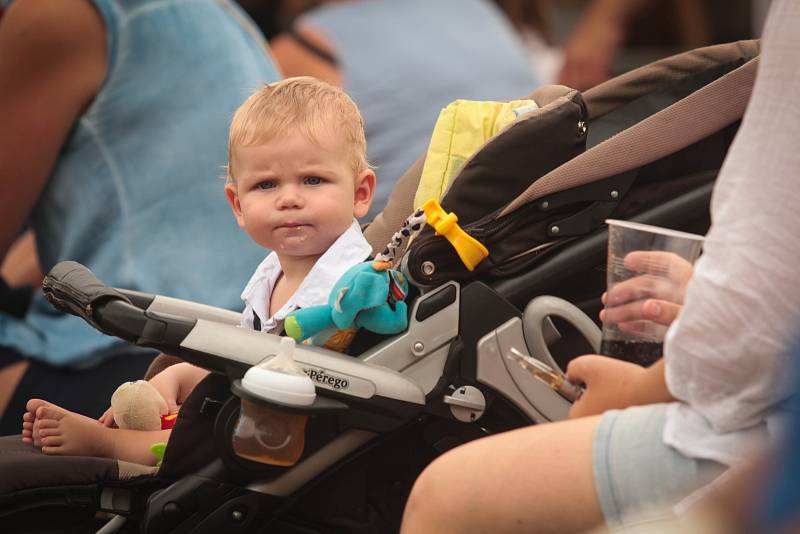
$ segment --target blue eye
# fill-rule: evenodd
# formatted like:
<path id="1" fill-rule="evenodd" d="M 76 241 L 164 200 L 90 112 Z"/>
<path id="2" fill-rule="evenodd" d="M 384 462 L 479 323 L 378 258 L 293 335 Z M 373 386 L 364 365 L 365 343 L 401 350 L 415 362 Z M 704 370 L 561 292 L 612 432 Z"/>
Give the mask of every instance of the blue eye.
<path id="1" fill-rule="evenodd" d="M 277 186 L 276 185 L 273 181 L 263 181 L 258 183 L 256 187 L 263 190 L 271 189 Z"/>
<path id="2" fill-rule="evenodd" d="M 304 179 L 304 183 L 307 185 L 319 185 L 323 182 L 322 178 L 321 178 L 317 176 L 309 176 Z"/>

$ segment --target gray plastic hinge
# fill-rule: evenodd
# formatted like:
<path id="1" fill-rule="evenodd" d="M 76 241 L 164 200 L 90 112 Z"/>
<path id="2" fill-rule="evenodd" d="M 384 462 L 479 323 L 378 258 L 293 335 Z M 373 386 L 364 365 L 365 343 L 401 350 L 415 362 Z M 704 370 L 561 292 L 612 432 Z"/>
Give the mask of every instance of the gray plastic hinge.
<path id="1" fill-rule="evenodd" d="M 444 403 L 450 405 L 450 409 L 454 417 L 463 422 L 471 422 L 480 418 L 485 410 L 486 406 L 485 398 L 483 394 L 478 388 L 471 386 L 461 386 L 450 395 L 445 395 L 443 399 Z"/>

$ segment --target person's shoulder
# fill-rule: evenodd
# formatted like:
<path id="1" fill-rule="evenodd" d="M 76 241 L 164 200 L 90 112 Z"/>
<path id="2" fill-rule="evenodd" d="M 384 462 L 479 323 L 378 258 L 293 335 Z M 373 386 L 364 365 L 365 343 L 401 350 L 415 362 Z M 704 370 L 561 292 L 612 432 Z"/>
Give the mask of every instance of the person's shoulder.
<path id="1" fill-rule="evenodd" d="M 11 4 L 4 14 L 3 23 L 0 27 L 0 47 L 5 58 L 21 58 L 30 69 L 60 69 L 76 72 L 75 80 L 94 85 L 99 75 L 101 82 L 105 72 L 105 25 L 100 14 L 89 0 L 17 0 Z"/>
<path id="2" fill-rule="evenodd" d="M 102 46 L 105 36 L 105 25 L 99 12 L 89 0 L 16 0 L 5 11 L 2 32 L 26 43 L 32 50 L 45 49 L 51 54 L 59 55 L 73 50 L 96 45 L 99 41 Z M 48 48 L 55 45 L 61 47 L 56 49 Z"/>
<path id="3" fill-rule="evenodd" d="M 5 10 L 0 28 L 0 77 L 3 81 L 0 99 L 16 113 L 16 122 L 7 126 L 14 128 L 28 128 L 26 117 L 41 113 L 42 102 L 47 102 L 48 114 L 38 125 L 38 137 L 43 132 L 56 137 L 39 141 L 43 147 L 49 142 L 61 144 L 60 132 L 66 124 L 71 124 L 82 109 L 95 97 L 105 78 L 106 70 L 106 42 L 105 25 L 100 14 L 88 0 L 16 0 Z"/>

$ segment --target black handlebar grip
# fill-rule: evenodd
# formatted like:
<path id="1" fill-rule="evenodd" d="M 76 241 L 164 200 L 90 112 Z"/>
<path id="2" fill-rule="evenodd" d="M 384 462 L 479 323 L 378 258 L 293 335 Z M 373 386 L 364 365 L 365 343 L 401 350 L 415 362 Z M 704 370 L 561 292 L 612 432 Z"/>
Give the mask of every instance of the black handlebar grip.
<path id="1" fill-rule="evenodd" d="M 44 278 L 42 285 L 43 292 L 49 302 L 58 309 L 82 318 L 94 326 L 99 328 L 93 315 L 93 310 L 100 302 L 104 302 L 110 299 L 120 300 L 130 304 L 130 300 L 120 292 L 102 282 L 86 267 L 76 261 L 62 261 L 55 265 Z"/>

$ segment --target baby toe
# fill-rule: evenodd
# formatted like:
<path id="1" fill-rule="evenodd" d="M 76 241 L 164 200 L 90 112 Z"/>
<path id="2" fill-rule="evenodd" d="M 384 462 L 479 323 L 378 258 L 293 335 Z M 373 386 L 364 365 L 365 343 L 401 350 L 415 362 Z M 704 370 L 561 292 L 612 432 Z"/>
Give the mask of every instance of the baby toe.
<path id="1" fill-rule="evenodd" d="M 55 427 L 59 426 L 59 420 L 55 419 L 45 418 L 38 418 L 33 424 L 35 429 L 55 428 Z"/>
<path id="2" fill-rule="evenodd" d="M 44 440 L 45 438 L 60 435 L 60 431 L 56 428 L 44 428 L 39 430 L 38 434 L 40 439 Z"/>
<path id="3" fill-rule="evenodd" d="M 26 404 L 26 411 L 32 414 L 35 414 L 38 408 L 49 404 L 48 402 L 38 398 L 34 398 L 29 400 Z"/>
<path id="4" fill-rule="evenodd" d="M 36 412 L 36 418 L 44 420 L 60 420 L 64 415 L 64 410 L 54 405 L 47 404 L 41 406 L 37 408 Z"/>
<path id="5" fill-rule="evenodd" d="M 50 448 L 57 447 L 63 444 L 63 438 L 58 435 L 54 435 L 50 436 L 42 437 L 41 442 L 43 449 L 46 447 Z"/>

